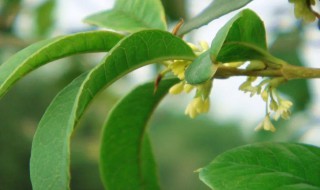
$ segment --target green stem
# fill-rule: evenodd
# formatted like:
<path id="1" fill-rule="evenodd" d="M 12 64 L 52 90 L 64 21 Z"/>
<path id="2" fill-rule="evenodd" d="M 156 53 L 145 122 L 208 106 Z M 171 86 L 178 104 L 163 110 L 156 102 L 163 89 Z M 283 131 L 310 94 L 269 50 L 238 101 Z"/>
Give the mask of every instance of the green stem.
<path id="1" fill-rule="evenodd" d="M 283 75 L 280 69 L 276 69 L 258 70 L 250 70 L 240 69 L 232 67 L 229 67 L 221 65 L 218 69 L 215 75 L 214 74 L 214 78 L 227 78 L 235 76 L 252 76 L 271 77 L 282 77 Z"/>
<path id="2" fill-rule="evenodd" d="M 214 77 L 215 78 L 227 78 L 235 76 L 250 76 L 271 77 L 284 77 L 286 80 L 301 79 L 320 78 L 320 69 L 318 68 L 309 68 L 287 64 L 283 64 L 281 68 L 275 69 L 254 70 L 238 69 L 240 68 L 229 67 L 221 65 L 218 69 Z"/>
<path id="3" fill-rule="evenodd" d="M 287 80 L 298 79 L 305 79 L 316 78 L 320 78 L 320 69 L 318 68 L 310 68 L 297 66 L 291 65 L 287 65 L 281 68 L 283 75 Z"/>

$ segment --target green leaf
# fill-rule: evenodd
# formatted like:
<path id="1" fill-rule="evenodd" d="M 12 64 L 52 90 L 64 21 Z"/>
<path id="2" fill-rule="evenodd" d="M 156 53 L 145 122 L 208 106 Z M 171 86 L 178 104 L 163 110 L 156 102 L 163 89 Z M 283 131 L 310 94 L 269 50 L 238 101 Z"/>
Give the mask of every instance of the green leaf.
<path id="1" fill-rule="evenodd" d="M 186 75 L 186 79 L 188 83 L 193 84 L 200 84 L 212 78 L 217 69 L 217 63 L 224 63 L 242 61 L 268 59 L 276 59 L 267 52 L 266 37 L 264 25 L 260 18 L 252 11 L 248 9 L 245 9 L 233 17 L 225 26 L 221 28 L 212 42 L 209 51 L 210 52 L 211 64 L 210 65 L 208 59 L 204 59 L 208 61 L 199 61 L 203 59 L 199 57 L 198 61 L 194 61 L 187 70 Z"/>
<path id="2" fill-rule="evenodd" d="M 214 0 L 208 7 L 197 16 L 186 22 L 181 28 L 178 33 L 180 35 L 190 32 L 192 30 L 200 27 L 207 24 L 213 20 L 240 8 L 251 2 L 253 0 Z"/>
<path id="3" fill-rule="evenodd" d="M 156 30 L 148 30 L 135 33 L 125 38 L 115 46 L 109 54 L 103 59 L 101 63 L 94 68 L 88 73 L 82 75 L 75 80 L 58 94 L 49 107 L 40 122 L 35 135 L 32 147 L 31 162 L 30 167 L 32 184 L 34 190 L 51 189 L 58 190 L 69 189 L 69 182 L 70 178 L 69 174 L 70 156 L 70 138 L 74 127 L 88 105 L 97 93 L 124 75 L 133 70 L 148 64 L 160 61 L 174 59 L 181 59 L 192 60 L 195 56 L 189 46 L 179 38 L 167 32 Z"/>
<path id="4" fill-rule="evenodd" d="M 131 32 L 135 32 L 146 29 L 154 29 L 167 30 L 167 26 L 166 24 L 164 10 L 160 0 L 129 0 L 131 1 L 123 0 L 116 0 L 114 8 L 110 10 L 97 13 L 85 18 L 84 22 L 102 27 L 120 31 Z"/>
<path id="5" fill-rule="evenodd" d="M 268 54 L 267 50 L 266 39 L 266 34 L 263 22 L 254 12 L 248 9 L 245 9 L 232 18 L 224 27 L 220 29 L 216 36 L 212 41 L 210 50 L 211 58 L 213 62 L 225 62 L 240 61 L 244 61 L 252 59 L 256 59 L 265 55 L 263 54 Z"/>
<path id="6" fill-rule="evenodd" d="M 36 26 L 38 35 L 43 35 L 41 36 L 48 34 L 50 30 L 54 24 L 55 20 L 54 15 L 54 13 L 56 5 L 56 0 L 48 0 L 44 2 L 35 10 L 36 18 L 37 25 Z"/>
<path id="7" fill-rule="evenodd" d="M 15 82 L 30 72 L 43 65 L 47 63 L 70 55 L 79 53 L 100 52 L 105 52 L 110 50 L 122 37 L 121 35 L 115 33 L 103 31 L 93 31 L 91 32 L 86 32 L 63 36 L 48 40 L 41 41 L 30 46 L 22 50 L 16 54 L 7 61 L 0 66 L 0 97 L 4 95 Z"/>
<path id="8" fill-rule="evenodd" d="M 202 83 L 212 78 L 217 70 L 218 68 L 218 64 L 213 64 L 210 58 L 209 50 L 208 50 L 195 59 L 190 66 L 186 69 L 185 74 L 185 80 L 190 84 L 197 84 Z"/>
<path id="9" fill-rule="evenodd" d="M 236 189 L 259 190 L 320 190 L 320 148 L 308 145 L 289 143 L 268 143 L 262 143 L 249 145 L 233 149 L 226 152 L 217 157 L 214 161 L 204 168 L 200 170 L 200 179 L 211 188 L 217 190 L 232 190 Z"/>
<path id="10" fill-rule="evenodd" d="M 137 190 L 159 190 L 160 188 L 157 181 L 157 176 L 156 167 L 147 133 L 147 123 L 154 110 L 160 101 L 168 91 L 169 88 L 179 80 L 162 80 L 155 94 L 154 93 L 154 83 L 149 83 L 136 88 L 118 103 L 111 113 L 104 128 L 100 153 L 100 168 L 103 181 L 106 189 Z"/>

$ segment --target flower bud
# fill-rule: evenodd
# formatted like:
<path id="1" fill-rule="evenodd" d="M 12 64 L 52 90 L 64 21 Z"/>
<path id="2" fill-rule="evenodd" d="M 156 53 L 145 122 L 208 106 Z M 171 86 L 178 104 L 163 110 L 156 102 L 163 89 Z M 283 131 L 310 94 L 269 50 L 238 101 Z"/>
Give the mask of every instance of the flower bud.
<path id="1" fill-rule="evenodd" d="M 169 93 L 172 94 L 179 94 L 183 91 L 184 83 L 185 82 L 180 82 L 176 84 L 169 89 Z"/>

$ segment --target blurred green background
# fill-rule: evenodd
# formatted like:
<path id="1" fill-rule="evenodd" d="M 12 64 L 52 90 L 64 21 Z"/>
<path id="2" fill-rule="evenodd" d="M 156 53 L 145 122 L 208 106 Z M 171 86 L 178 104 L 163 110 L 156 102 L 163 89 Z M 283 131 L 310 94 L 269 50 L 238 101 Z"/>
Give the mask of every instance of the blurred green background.
<path id="1" fill-rule="evenodd" d="M 320 125 L 316 116 L 310 111 L 314 92 L 310 90 L 310 84 L 303 80 L 297 80 L 281 87 L 280 91 L 286 94 L 295 104 L 292 119 L 288 121 L 280 121 L 275 124 L 280 127 L 274 135 L 267 132 L 253 132 L 254 125 L 244 126 L 246 119 L 239 121 L 239 118 L 231 118 L 227 120 L 221 120 L 212 114 L 205 115 L 193 120 L 184 115 L 183 106 L 171 106 L 179 98 L 170 96 L 162 103 L 150 122 L 150 134 L 159 168 L 159 175 L 162 187 L 166 190 L 204 190 L 208 189 L 198 178 L 196 170 L 206 165 L 217 155 L 231 148 L 250 143 L 261 141 L 295 141 L 308 140 L 303 136 L 310 130 Z M 52 99 L 62 88 L 80 74 L 97 64 L 102 54 L 87 54 L 74 56 L 61 60 L 39 69 L 18 82 L 0 102 L 0 190 L 7 190 L 32 189 L 29 177 L 29 161 L 32 138 L 39 120 Z M 127 92 L 134 87 L 135 76 L 131 75 L 122 79 L 98 96 L 84 116 L 77 128 L 73 137 L 71 157 L 72 189 L 81 190 L 99 190 L 103 188 L 99 178 L 99 171 L 98 166 L 100 129 L 110 108 Z M 37 1 L 7 0 L 0 0 L 0 64 L 7 60 L 11 55 L 32 43 L 59 34 L 60 29 L 56 24 L 59 11 L 58 1 L 54 0 Z M 297 21 L 284 25 L 280 21 L 293 19 L 292 12 L 278 8 L 274 13 L 275 17 L 269 30 L 270 49 L 273 54 L 293 64 L 305 65 L 301 50 L 306 44 L 305 36 L 312 26 L 307 26 Z M 174 25 L 181 18 L 190 18 L 190 2 L 183 0 L 162 0 L 166 11 L 169 25 Z M 158 72 L 159 67 L 148 68 L 154 73 Z M 27 25 L 33 30 L 22 30 Z M 79 21 L 88 15 L 79 15 Z M 72 14 L 72 6 L 68 12 Z M 88 26 L 84 30 L 93 29 Z M 76 28 L 69 33 L 80 29 Z M 236 93 L 233 98 L 237 99 Z M 192 39 L 192 35 L 187 38 Z"/>

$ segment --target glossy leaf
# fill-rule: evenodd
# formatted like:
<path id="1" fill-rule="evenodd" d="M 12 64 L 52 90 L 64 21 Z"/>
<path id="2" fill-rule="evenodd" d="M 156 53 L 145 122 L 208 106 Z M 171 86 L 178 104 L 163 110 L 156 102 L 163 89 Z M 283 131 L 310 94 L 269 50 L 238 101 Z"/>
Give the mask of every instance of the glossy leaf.
<path id="1" fill-rule="evenodd" d="M 106 189 L 139 190 L 158 190 L 160 189 L 157 178 L 156 166 L 147 133 L 147 123 L 157 105 L 171 86 L 179 80 L 162 80 L 155 94 L 154 93 L 154 83 L 149 83 L 138 87 L 121 100 L 112 111 L 108 119 L 103 132 L 100 153 L 100 167 L 102 179 L 106 188 Z"/>
<path id="2" fill-rule="evenodd" d="M 260 190 L 272 190 L 276 189 L 283 190 L 320 190 L 320 148 L 308 145 L 289 143 L 262 143 L 249 145 L 233 149 L 226 152 L 217 157 L 214 161 L 204 168 L 200 170 L 200 179 L 211 188 L 217 190 L 230 190 L 237 189 Z"/>
<path id="3" fill-rule="evenodd" d="M 165 18 L 164 10 L 160 0 L 129 0 L 131 1 L 123 0 L 116 0 L 114 8 L 110 10 L 94 14 L 86 18 L 84 22 L 102 27 L 120 31 L 135 32 L 146 29 L 155 29 L 166 30 L 167 28 Z"/>
<path id="4" fill-rule="evenodd" d="M 206 51 L 194 60 L 190 66 L 187 69 L 185 73 L 185 80 L 190 84 L 198 84 L 206 81 L 212 78 L 217 70 L 218 68 L 218 64 L 213 64 L 210 58 L 210 56 L 209 51 Z"/>
<path id="5" fill-rule="evenodd" d="M 242 61 L 250 59 L 256 59 L 262 55 L 260 54 L 268 54 L 267 50 L 266 39 L 266 35 L 264 25 L 261 19 L 252 11 L 248 9 L 245 9 L 232 18 L 224 27 L 220 29 L 216 36 L 212 41 L 210 50 L 211 58 L 213 62 L 223 62 Z"/>
<path id="6" fill-rule="evenodd" d="M 133 70 L 148 64 L 164 60 L 175 59 L 181 59 L 192 60 L 195 56 L 189 46 L 179 38 L 167 32 L 156 30 L 147 30 L 132 34 L 121 41 L 112 50 L 102 61 L 102 62 L 88 73 L 82 75 L 75 80 L 58 94 L 49 107 L 40 122 L 35 135 L 32 147 L 31 163 L 30 167 L 32 184 L 34 190 L 51 189 L 63 190 L 64 189 L 69 189 L 69 182 L 70 178 L 69 174 L 70 156 L 70 138 L 74 127 L 88 105 L 97 93 L 124 75 Z"/>
<path id="7" fill-rule="evenodd" d="M 216 19 L 222 16 L 240 8 L 251 2 L 253 0 L 213 0 L 213 2 L 203 11 L 197 16 L 186 22 L 181 28 L 178 33 L 179 35 L 187 33 L 194 29 L 195 29 L 207 24 L 215 19 Z"/>
<path id="8" fill-rule="evenodd" d="M 209 51 L 212 64 L 210 64 L 207 60 L 204 64 L 197 61 L 191 64 L 187 70 L 186 75 L 187 82 L 191 84 L 200 84 L 208 80 L 213 76 L 217 69 L 214 64 L 232 62 L 252 60 L 259 60 L 268 58 L 272 57 L 267 51 L 266 38 L 265 29 L 262 21 L 252 10 L 247 9 L 242 11 L 233 17 L 225 26 L 221 28 L 212 42 Z"/>
<path id="9" fill-rule="evenodd" d="M 2 0 L 0 4 L 0 30 L 3 32 L 9 32 L 13 31 L 13 30 L 15 19 L 12 19 L 16 17 L 22 7 L 22 0 Z"/>
<path id="10" fill-rule="evenodd" d="M 93 31 L 91 32 L 86 32 L 63 36 L 48 40 L 41 41 L 30 46 L 22 50 L 16 54 L 7 61 L 0 66 L 0 97 L 4 95 L 15 82 L 30 72 L 47 63 L 73 54 L 95 52 L 105 52 L 111 49 L 122 37 L 121 35 L 115 33 L 103 31 Z"/>

